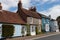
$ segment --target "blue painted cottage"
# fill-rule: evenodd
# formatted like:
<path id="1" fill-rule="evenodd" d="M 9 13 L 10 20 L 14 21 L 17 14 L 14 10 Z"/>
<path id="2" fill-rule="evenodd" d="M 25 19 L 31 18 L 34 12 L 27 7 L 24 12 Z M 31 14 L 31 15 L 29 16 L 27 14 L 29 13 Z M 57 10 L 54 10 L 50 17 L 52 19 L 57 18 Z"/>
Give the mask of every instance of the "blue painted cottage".
<path id="1" fill-rule="evenodd" d="M 42 18 L 42 31 L 46 32 L 50 32 L 50 18 L 51 17 L 47 16 L 41 14 Z"/>
<path id="2" fill-rule="evenodd" d="M 41 18 L 42 22 L 42 31 L 45 32 L 50 32 L 50 16 L 42 15 L 44 14 L 38 14 L 41 15 L 42 19 Z"/>

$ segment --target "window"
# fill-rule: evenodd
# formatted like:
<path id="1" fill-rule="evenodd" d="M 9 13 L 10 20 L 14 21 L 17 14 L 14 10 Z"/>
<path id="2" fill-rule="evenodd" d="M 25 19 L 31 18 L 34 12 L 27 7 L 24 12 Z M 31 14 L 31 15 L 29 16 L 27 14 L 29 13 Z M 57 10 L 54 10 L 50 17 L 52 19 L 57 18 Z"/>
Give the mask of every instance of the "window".
<path id="1" fill-rule="evenodd" d="M 45 19 L 44 22 L 45 24 Z"/>
<path id="2" fill-rule="evenodd" d="M 24 27 L 22 27 L 22 30 L 24 30 Z"/>
<path id="3" fill-rule="evenodd" d="M 0 34 L 2 34 L 2 27 L 0 27 Z"/>
<path id="4" fill-rule="evenodd" d="M 34 32 L 35 30 L 35 26 L 31 25 L 31 31 Z"/>
<path id="5" fill-rule="evenodd" d="M 31 16 L 30 18 L 30 22 L 32 25 L 33 22 L 33 18 Z"/>
<path id="6" fill-rule="evenodd" d="M 32 27 L 32 32 L 34 32 L 34 27 Z"/>
<path id="7" fill-rule="evenodd" d="M 33 18 L 32 17 L 28 17 L 27 21 L 28 21 L 29 24 L 32 24 L 33 22 Z"/>
<path id="8" fill-rule="evenodd" d="M 23 25 L 22 30 L 26 31 L 26 26 L 24 26 Z"/>

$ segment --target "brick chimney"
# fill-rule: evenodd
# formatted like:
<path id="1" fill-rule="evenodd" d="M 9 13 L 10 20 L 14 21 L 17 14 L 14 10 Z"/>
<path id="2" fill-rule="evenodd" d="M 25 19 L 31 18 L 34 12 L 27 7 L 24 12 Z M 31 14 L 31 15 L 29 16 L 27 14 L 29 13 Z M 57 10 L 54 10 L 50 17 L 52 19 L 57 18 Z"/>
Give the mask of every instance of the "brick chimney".
<path id="1" fill-rule="evenodd" d="M 21 0 L 19 0 L 18 4 L 18 8 L 17 13 L 20 13 L 22 6 Z"/>
<path id="2" fill-rule="evenodd" d="M 32 11 L 36 12 L 36 7 L 34 6 L 32 7 L 30 7 L 29 10 Z"/>
<path id="3" fill-rule="evenodd" d="M 26 22 L 26 17 L 22 10 L 22 5 L 21 0 L 19 0 L 18 5 L 17 14 L 18 12 L 18 14 L 22 19 L 23 20 Z"/>
<path id="4" fill-rule="evenodd" d="M 21 0 L 19 0 L 18 7 L 18 9 L 22 8 L 22 5 Z"/>
<path id="5" fill-rule="evenodd" d="M 0 10 L 2 10 L 2 6 L 0 2 Z"/>

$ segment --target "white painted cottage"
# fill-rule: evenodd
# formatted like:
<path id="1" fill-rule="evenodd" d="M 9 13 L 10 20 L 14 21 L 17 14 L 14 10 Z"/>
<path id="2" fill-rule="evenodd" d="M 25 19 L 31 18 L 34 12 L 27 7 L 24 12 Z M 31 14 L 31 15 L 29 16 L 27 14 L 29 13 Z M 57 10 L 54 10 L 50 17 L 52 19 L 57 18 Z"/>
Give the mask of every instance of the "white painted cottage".
<path id="1" fill-rule="evenodd" d="M 2 6 L 0 2 L 0 38 L 2 34 L 2 25 L 5 24 L 9 25 L 13 25 L 15 29 L 14 30 L 14 35 L 12 36 L 22 36 L 21 30 L 23 26 L 24 28 L 25 23 L 26 24 L 18 14 L 19 13 L 14 13 L 9 11 L 3 10 L 2 11 Z"/>

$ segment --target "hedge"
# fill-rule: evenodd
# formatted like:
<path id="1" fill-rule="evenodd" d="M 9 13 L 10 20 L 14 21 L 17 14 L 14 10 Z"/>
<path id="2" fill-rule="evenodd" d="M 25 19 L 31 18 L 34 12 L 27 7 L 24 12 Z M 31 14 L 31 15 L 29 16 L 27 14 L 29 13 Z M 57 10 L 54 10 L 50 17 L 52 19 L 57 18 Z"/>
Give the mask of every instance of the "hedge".
<path id="1" fill-rule="evenodd" d="M 7 37 L 12 37 L 14 33 L 14 26 L 12 25 L 7 25 L 3 24 L 2 27 L 2 37 L 9 38 Z"/>

